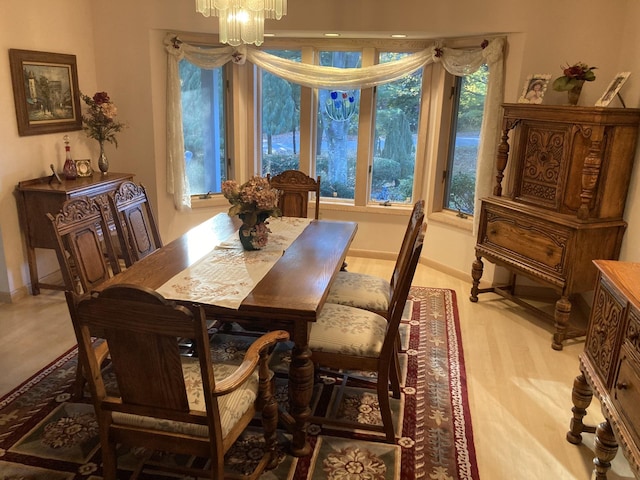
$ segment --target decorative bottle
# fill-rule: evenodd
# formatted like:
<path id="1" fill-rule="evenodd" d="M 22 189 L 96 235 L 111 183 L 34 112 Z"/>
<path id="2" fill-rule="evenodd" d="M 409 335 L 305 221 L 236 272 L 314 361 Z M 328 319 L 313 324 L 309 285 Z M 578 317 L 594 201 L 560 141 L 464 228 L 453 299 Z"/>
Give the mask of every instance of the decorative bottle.
<path id="1" fill-rule="evenodd" d="M 73 180 L 77 178 L 77 169 L 76 165 L 71 156 L 68 134 L 63 137 L 65 145 L 65 162 L 63 168 L 63 174 L 67 180 Z"/>

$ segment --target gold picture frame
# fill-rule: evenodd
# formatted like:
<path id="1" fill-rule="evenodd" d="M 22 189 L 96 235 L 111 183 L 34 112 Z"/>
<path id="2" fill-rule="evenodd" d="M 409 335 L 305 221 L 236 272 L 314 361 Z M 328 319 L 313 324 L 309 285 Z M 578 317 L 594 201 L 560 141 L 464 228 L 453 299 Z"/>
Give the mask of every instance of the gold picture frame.
<path id="1" fill-rule="evenodd" d="M 19 136 L 24 136 L 80 130 L 82 126 L 76 59 L 75 55 L 23 50 L 9 49 L 9 57 Z"/>
<path id="2" fill-rule="evenodd" d="M 75 160 L 76 168 L 78 177 L 87 177 L 92 176 L 93 172 L 90 159 L 79 159 Z"/>

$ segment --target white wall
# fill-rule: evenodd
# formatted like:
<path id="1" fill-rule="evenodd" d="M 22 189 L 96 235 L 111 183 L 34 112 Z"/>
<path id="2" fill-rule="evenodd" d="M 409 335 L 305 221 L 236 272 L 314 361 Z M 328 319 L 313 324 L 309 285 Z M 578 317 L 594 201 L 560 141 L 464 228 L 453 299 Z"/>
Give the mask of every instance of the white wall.
<path id="1" fill-rule="evenodd" d="M 166 31 L 216 32 L 218 22 L 195 13 L 193 1 L 159 0 L 113 0 L 106 2 L 83 0 L 33 1 L 3 0 L 0 39 L 1 46 L 77 54 L 81 91 L 106 90 L 119 107 L 119 115 L 130 127 L 119 135 L 120 148 L 108 150 L 112 171 L 133 172 L 146 186 L 157 209 L 162 236 L 167 241 L 224 207 L 177 212 L 165 190 L 165 56 L 162 40 Z M 405 0 L 388 3 L 370 0 L 308 2 L 289 0 L 289 14 L 280 21 L 268 21 L 267 27 L 285 32 L 356 30 L 364 38 L 371 32 L 407 32 L 430 38 L 508 33 L 505 102 L 516 102 L 527 74 L 536 73 L 560 74 L 563 63 L 581 61 L 598 66 L 597 80 L 584 86 L 581 105 L 593 105 L 617 71 L 633 72 L 622 92 L 628 107 L 640 107 L 640 61 L 636 53 L 639 40 L 636 26 L 640 18 L 640 8 L 635 0 L 538 1 L 532 10 L 529 4 L 507 0 L 439 2 Z M 18 292 L 29 280 L 12 191 L 18 181 L 45 174 L 48 164 L 63 161 L 62 135 L 18 137 L 7 62 L 0 71 L 3 80 L 0 87 L 0 137 L 3 147 L 0 160 L 4 171 L 0 180 L 0 246 L 4 245 L 6 269 L 0 256 L 0 292 Z M 475 239 L 469 231 L 430 221 L 423 255 L 431 262 L 468 276 L 473 259 Z M 404 224 L 393 219 L 384 225 L 391 233 L 379 236 L 374 215 L 354 213 L 351 218 L 361 223 L 354 249 L 397 252 Z M 626 216 L 630 224 L 623 246 L 621 259 L 639 261 L 640 222 L 631 220 L 640 216 L 640 168 L 634 169 Z M 94 157 L 98 150 L 77 131 L 71 136 L 75 154 Z M 544 103 L 564 103 L 564 95 L 548 89 Z M 327 210 L 324 218 L 339 218 L 345 214 Z M 49 270 L 55 267 L 55 258 L 41 260 Z"/>

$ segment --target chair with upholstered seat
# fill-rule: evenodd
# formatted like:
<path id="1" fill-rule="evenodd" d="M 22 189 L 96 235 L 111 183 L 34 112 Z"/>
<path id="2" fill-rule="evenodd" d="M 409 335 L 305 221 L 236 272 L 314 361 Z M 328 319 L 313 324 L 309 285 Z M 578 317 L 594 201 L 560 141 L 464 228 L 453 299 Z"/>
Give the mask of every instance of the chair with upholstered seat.
<path id="1" fill-rule="evenodd" d="M 120 247 L 126 266 L 130 266 L 135 262 L 145 257 L 162 246 L 162 242 L 152 209 L 147 196 L 145 188 L 142 184 L 138 185 L 130 181 L 123 181 L 115 191 L 109 194 L 109 203 L 113 216 Z"/>
<path id="2" fill-rule="evenodd" d="M 279 341 L 288 340 L 288 334 L 283 331 L 273 331 L 255 340 L 246 353 L 241 365 L 213 364 L 204 313 L 200 307 L 187 308 L 166 300 L 155 291 L 132 285 L 114 285 L 89 296 L 81 296 L 67 291 L 67 299 L 79 347 L 80 360 L 88 373 L 90 388 L 98 424 L 103 463 L 103 479 L 116 480 L 117 464 L 116 446 L 120 445 L 133 448 L 142 447 L 147 451 L 157 451 L 208 459 L 203 470 L 155 463 L 145 459 L 137 473 L 147 467 L 163 469 L 201 478 L 222 479 L 224 475 L 224 455 L 258 412 L 263 424 L 265 443 L 264 455 L 251 478 L 257 478 L 265 468 L 275 466 L 275 434 L 278 418 L 278 407 L 273 395 L 272 374 L 268 366 L 270 349 Z M 118 392 L 107 392 L 100 367 L 93 352 L 93 337 L 104 338 L 108 343 Z M 194 338 L 197 355 L 193 357 L 180 356 L 178 337 Z"/>
<path id="3" fill-rule="evenodd" d="M 393 272 L 390 280 L 371 275 L 354 272 L 340 271 L 332 283 L 326 302 L 351 306 L 371 311 L 386 317 L 389 310 L 389 303 L 393 286 L 401 267 L 401 263 L 406 256 L 407 251 L 413 243 L 423 223 L 425 215 L 424 209 L 425 201 L 420 199 L 414 205 L 403 239 Z M 399 397 L 400 381 L 399 365 L 397 361 L 397 356 L 394 356 L 394 367 L 391 378 L 392 388 L 395 397 Z"/>
<path id="4" fill-rule="evenodd" d="M 292 217 L 307 218 L 308 214 L 309 197 L 310 193 L 314 193 L 315 201 L 315 212 L 313 218 L 319 219 L 320 183 L 321 179 L 319 175 L 315 180 L 303 172 L 296 170 L 287 170 L 273 177 L 268 173 L 267 178 L 273 188 L 279 191 L 278 207 L 279 207 L 283 216 L 288 217 Z"/>
<path id="5" fill-rule="evenodd" d="M 402 262 L 392 286 L 388 312 L 385 316 L 366 310 L 344 305 L 326 303 L 319 315 L 317 321 L 311 324 L 309 347 L 312 353 L 312 360 L 315 365 L 336 370 L 374 371 L 377 375 L 376 388 L 381 417 L 382 425 L 366 425 L 358 423 L 356 428 L 383 432 L 388 443 L 395 443 L 395 433 L 389 395 L 389 384 L 392 373 L 393 359 L 397 353 L 397 338 L 399 326 L 422 248 L 426 224 L 423 224 L 418 234 L 407 248 L 406 258 Z M 312 421 L 320 423 L 333 424 L 338 421 L 332 419 L 314 417 Z"/>

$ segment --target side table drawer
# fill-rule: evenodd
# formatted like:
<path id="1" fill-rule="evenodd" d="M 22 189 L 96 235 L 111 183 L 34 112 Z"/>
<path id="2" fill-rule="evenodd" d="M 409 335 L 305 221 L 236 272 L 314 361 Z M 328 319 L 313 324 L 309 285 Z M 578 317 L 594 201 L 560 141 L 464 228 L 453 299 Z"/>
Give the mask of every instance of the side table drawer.
<path id="1" fill-rule="evenodd" d="M 634 347 L 637 352 L 640 352 L 640 311 L 634 307 L 632 305 L 629 312 L 629 321 L 625 337 L 630 344 Z"/>
<path id="2" fill-rule="evenodd" d="M 567 265 L 566 253 L 573 231 L 565 226 L 549 222 L 495 205 L 491 205 L 483 202 L 481 215 L 484 220 L 481 220 L 478 247 L 485 253 L 493 254 L 505 263 L 531 270 L 561 279 L 565 277 Z"/>
<path id="3" fill-rule="evenodd" d="M 635 437 L 636 441 L 640 440 L 640 436 L 637 429 L 640 424 L 640 395 L 640 361 L 638 353 L 628 342 L 624 342 L 621 352 L 619 365 L 615 383 L 612 393 L 612 401 L 617 410 L 626 418 L 627 424 Z"/>

